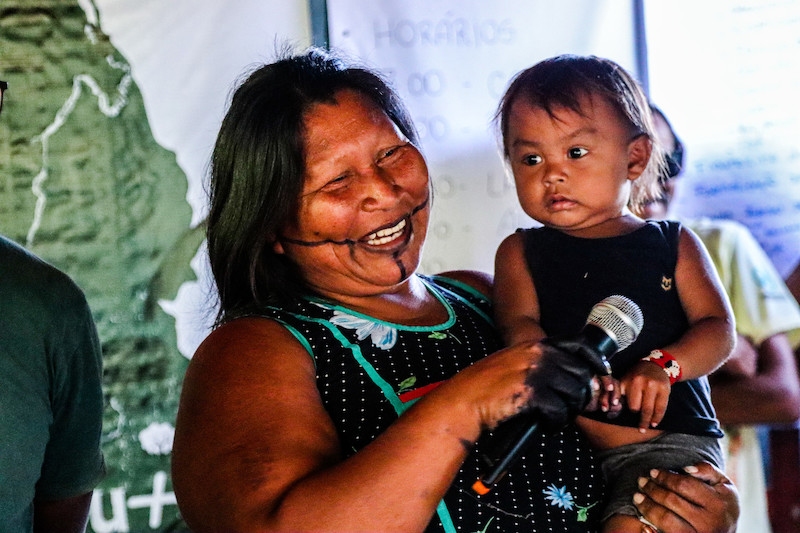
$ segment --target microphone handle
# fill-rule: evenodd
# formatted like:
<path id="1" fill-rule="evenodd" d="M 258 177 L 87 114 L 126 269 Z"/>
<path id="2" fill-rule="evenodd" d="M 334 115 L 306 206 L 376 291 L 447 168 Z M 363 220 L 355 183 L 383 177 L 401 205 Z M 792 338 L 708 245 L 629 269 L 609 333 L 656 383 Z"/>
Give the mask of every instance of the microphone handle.
<path id="1" fill-rule="evenodd" d="M 472 485 L 472 490 L 481 495 L 488 493 L 496 482 L 504 476 L 507 471 L 517 460 L 527 446 L 529 441 L 538 428 L 538 420 L 528 413 L 522 429 L 518 429 L 520 422 L 514 418 L 507 422 L 514 430 L 509 438 L 508 433 L 502 439 L 504 446 L 499 448 L 505 451 L 504 455 L 498 458 L 490 457 L 488 461 L 492 469 L 486 474 L 482 476 Z M 595 366 L 604 366 L 606 375 L 611 374 L 611 367 L 606 359 L 618 351 L 617 340 L 609 335 L 607 331 L 595 324 L 586 324 L 576 339 L 577 342 L 594 349 L 600 356 L 600 361 L 594 361 Z M 505 427 L 498 427 L 498 433 L 503 434 Z"/>
<path id="2" fill-rule="evenodd" d="M 597 352 L 601 354 L 605 360 L 603 362 L 608 375 L 612 372 L 607 360 L 608 360 L 620 349 L 616 339 L 611 336 L 608 331 L 594 324 L 586 324 L 577 338 L 576 341 L 588 347 L 594 348 Z"/>
<path id="3" fill-rule="evenodd" d="M 507 471 L 517 460 L 527 446 L 529 440 L 537 430 L 538 426 L 538 421 L 529 416 L 528 423 L 522 432 L 515 435 L 514 444 L 493 466 L 491 471 L 484 475 L 472 485 L 472 489 L 477 493 L 482 495 L 488 493 L 496 482 L 504 476 Z"/>

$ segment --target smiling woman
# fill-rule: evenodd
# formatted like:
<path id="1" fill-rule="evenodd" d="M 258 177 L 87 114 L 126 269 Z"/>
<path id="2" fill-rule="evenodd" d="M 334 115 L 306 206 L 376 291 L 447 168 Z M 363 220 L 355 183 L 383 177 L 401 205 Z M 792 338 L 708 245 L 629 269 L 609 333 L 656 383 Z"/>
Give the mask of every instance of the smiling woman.
<path id="1" fill-rule="evenodd" d="M 394 125 L 384 112 L 367 97 L 350 89 L 336 92 L 333 102 L 315 104 L 306 113 L 303 142 L 305 161 L 304 183 L 296 212 L 278 237 L 275 247 L 277 253 L 284 254 L 298 266 L 304 280 L 316 294 L 335 297 L 343 291 L 355 296 L 404 281 L 418 267 L 429 218 L 429 179 L 425 162 L 419 151 Z"/>
<path id="2" fill-rule="evenodd" d="M 193 531 L 506 531 L 595 531 L 603 486 L 589 447 L 573 426 L 536 436 L 529 452 L 490 493 L 479 497 L 470 489 L 484 467 L 481 457 L 494 435 L 480 435 L 524 409 L 566 419 L 588 401 L 594 364 L 578 358 L 569 374 L 552 360 L 575 355 L 530 342 L 502 350 L 491 318 L 490 277 L 476 272 L 456 271 L 428 277 L 417 273 L 431 209 L 429 175 L 407 112 L 384 80 L 366 69 L 347 65 L 324 52 L 313 50 L 259 68 L 237 89 L 219 134 L 212 162 L 208 249 L 220 301 L 219 322 L 192 359 L 184 381 L 173 449 L 173 485 L 181 512 Z M 723 476 L 707 465 L 699 467 L 713 486 L 664 472 L 646 488 L 657 521 L 681 519 L 662 506 L 668 499 L 686 504 L 690 495 L 677 489 L 690 487 L 693 512 L 704 519 L 722 516 L 703 509 L 706 502 L 729 509 L 731 492 Z"/>

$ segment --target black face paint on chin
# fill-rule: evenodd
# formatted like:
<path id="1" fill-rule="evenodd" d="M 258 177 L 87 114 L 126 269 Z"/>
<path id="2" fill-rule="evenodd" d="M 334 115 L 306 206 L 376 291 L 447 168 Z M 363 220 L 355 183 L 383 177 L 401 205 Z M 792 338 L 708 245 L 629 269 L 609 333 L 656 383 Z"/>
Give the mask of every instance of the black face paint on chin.
<path id="1" fill-rule="evenodd" d="M 393 257 L 398 268 L 399 268 L 400 272 L 399 283 L 405 280 L 407 276 L 407 271 L 405 265 L 399 257 L 401 253 L 405 250 L 407 245 L 410 241 L 413 236 L 413 227 L 411 225 L 402 247 L 393 253 Z M 419 208 L 413 212 L 419 211 Z"/>
<path id="2" fill-rule="evenodd" d="M 405 266 L 402 261 L 402 260 L 396 258 L 395 256 L 395 261 L 398 268 L 399 268 L 400 272 L 399 282 L 401 282 L 405 280 L 407 276 L 407 272 Z"/>

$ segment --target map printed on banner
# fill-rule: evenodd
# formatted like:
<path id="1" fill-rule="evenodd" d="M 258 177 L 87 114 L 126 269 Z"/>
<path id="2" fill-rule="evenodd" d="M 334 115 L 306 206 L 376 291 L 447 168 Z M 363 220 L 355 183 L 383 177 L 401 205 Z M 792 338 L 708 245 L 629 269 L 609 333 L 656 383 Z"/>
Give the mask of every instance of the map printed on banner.
<path id="1" fill-rule="evenodd" d="M 169 475 L 175 415 L 187 361 L 207 329 L 210 305 L 200 281 L 205 200 L 202 179 L 231 87 L 249 65 L 273 58 L 278 42 L 309 44 L 307 6 L 257 0 L 237 0 L 236 9 L 214 0 L 3 0 L 0 12 L 0 72 L 9 85 L 0 126 L 0 172 L 5 186 L 0 190 L 0 231 L 67 273 L 84 291 L 95 319 L 103 351 L 105 401 L 102 444 L 108 474 L 92 494 L 88 532 L 105 533 L 188 531 L 179 514 Z M 180 296 L 191 286 L 196 293 L 190 302 Z"/>
<path id="2" fill-rule="evenodd" d="M 748 226 L 784 278 L 800 260 L 800 106 L 796 103 L 800 90 L 800 3 L 792 0 L 740 0 L 728 2 L 699 2 L 688 0 L 676 0 L 669 2 L 651 1 L 645 2 L 651 96 L 669 118 L 686 149 L 685 173 L 679 181 L 675 212 L 683 216 L 704 216 L 734 219 Z"/>
<path id="3" fill-rule="evenodd" d="M 453 2 L 422 0 L 392 1 L 327 0 L 331 48 L 358 58 L 387 75 L 410 109 L 421 136 L 434 187 L 433 213 L 421 269 L 430 274 L 448 269 L 469 268 L 492 272 L 495 251 L 501 240 L 517 228 L 534 224 L 519 208 L 512 181 L 506 175 L 491 120 L 501 97 L 513 74 L 545 58 L 563 53 L 590 54 L 610 57 L 634 74 L 633 21 L 630 2 L 583 0 L 567 2 L 536 0 L 459 1 Z"/>
<path id="4" fill-rule="evenodd" d="M 92 25 L 78 2 L 45 0 L 4 0 L 0 37 L 0 64 L 10 86 L 0 127 L 0 162 L 7 185 L 0 192 L 2 232 L 64 271 L 84 290 L 94 315 L 103 350 L 105 409 L 103 417 L 103 451 L 108 474 L 94 494 L 91 517 L 93 531 L 144 531 L 149 521 L 167 525 L 178 521 L 174 495 L 165 488 L 174 420 L 182 377 L 188 361 L 177 351 L 174 320 L 159 307 L 158 299 L 174 297 L 180 283 L 194 278 L 189 263 L 203 236 L 190 228 L 191 209 L 186 200 L 187 182 L 172 153 L 159 146 L 150 133 L 141 95 L 131 76 L 130 66 L 96 25 Z"/>

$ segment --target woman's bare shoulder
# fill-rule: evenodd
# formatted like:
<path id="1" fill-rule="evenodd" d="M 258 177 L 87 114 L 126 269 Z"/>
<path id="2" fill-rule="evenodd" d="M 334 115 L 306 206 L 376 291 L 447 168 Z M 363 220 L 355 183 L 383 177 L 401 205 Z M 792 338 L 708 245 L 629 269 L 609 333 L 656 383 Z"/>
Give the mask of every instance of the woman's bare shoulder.
<path id="1" fill-rule="evenodd" d="M 481 271 L 471 270 L 454 270 L 442 272 L 437 275 L 460 282 L 476 290 L 485 296 L 491 297 L 493 282 L 493 275 Z"/>
<path id="2" fill-rule="evenodd" d="M 278 322 L 265 318 L 240 318 L 225 324 L 212 331 L 199 347 L 189 364 L 183 383 L 181 407 L 185 414 L 204 409 L 206 416 L 224 418 L 242 418 L 252 415 L 256 416 L 260 404 L 304 401 L 319 402 L 315 381 L 315 370 L 313 358 L 291 332 Z"/>
<path id="3" fill-rule="evenodd" d="M 233 320 L 214 329 L 199 346 L 192 359 L 190 366 L 195 365 L 226 366 L 246 363 L 248 365 L 260 362 L 268 363 L 272 355 L 284 355 L 288 353 L 302 353 L 310 360 L 310 356 L 290 331 L 282 324 L 272 319 L 261 317 L 247 317 Z"/>
<path id="4" fill-rule="evenodd" d="M 184 380 L 177 420 L 172 463 L 173 485 L 186 520 L 198 530 L 220 530 L 224 524 L 233 524 L 244 517 L 255 516 L 274 506 L 288 486 L 311 471 L 339 457 L 339 445 L 333 424 L 324 409 L 317 389 L 313 359 L 300 342 L 281 323 L 265 318 L 241 318 L 216 328 L 199 347 L 190 363 Z M 210 504 L 221 491 L 228 492 L 232 504 L 218 510 Z"/>

